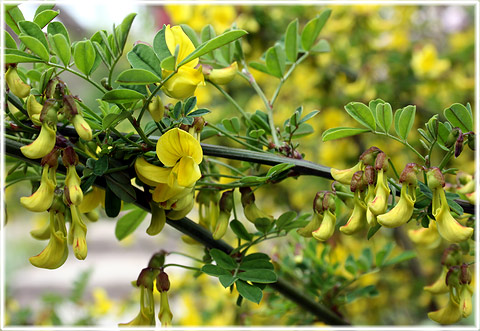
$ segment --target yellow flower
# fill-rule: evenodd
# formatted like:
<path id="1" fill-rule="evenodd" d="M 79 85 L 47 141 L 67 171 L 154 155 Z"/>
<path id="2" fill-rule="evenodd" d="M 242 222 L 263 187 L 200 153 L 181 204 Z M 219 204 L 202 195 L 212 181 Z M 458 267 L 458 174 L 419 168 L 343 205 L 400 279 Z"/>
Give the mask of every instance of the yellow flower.
<path id="1" fill-rule="evenodd" d="M 352 214 L 349 219 L 345 225 L 340 227 L 339 230 L 343 233 L 347 235 L 353 234 L 361 230 L 366 222 L 366 204 L 359 198 L 360 192 L 356 190 L 354 198 L 354 208 Z"/>
<path id="2" fill-rule="evenodd" d="M 442 187 L 438 187 L 433 190 L 432 211 L 433 214 L 437 223 L 438 231 L 443 238 L 449 241 L 454 242 L 460 242 L 464 241 L 468 239 L 472 236 L 473 232 L 473 228 L 466 227 L 457 222 L 455 218 L 451 215 L 449 206 L 446 197 L 445 192 Z"/>
<path id="3" fill-rule="evenodd" d="M 113 306 L 113 301 L 109 299 L 108 295 L 105 289 L 101 288 L 95 288 L 92 293 L 94 300 L 94 302 L 92 306 L 90 306 L 90 310 L 93 316 L 94 316 L 98 317 L 106 314 L 110 311 Z"/>
<path id="4" fill-rule="evenodd" d="M 446 278 L 448 270 L 448 268 L 446 267 L 442 267 L 442 272 L 435 282 L 433 284 L 424 287 L 424 290 L 429 292 L 433 294 L 439 294 L 446 293 L 450 290 L 449 289 L 446 283 Z"/>
<path id="5" fill-rule="evenodd" d="M 151 116 L 154 121 L 158 122 L 163 118 L 165 109 L 162 101 L 160 97 L 161 96 L 153 96 L 152 100 L 148 106 L 148 110 Z"/>
<path id="6" fill-rule="evenodd" d="M 67 172 L 65 182 L 65 196 L 68 202 L 75 205 L 80 205 L 83 199 L 83 192 L 80 186 L 81 183 L 80 178 L 77 173 L 74 165 L 67 166 Z"/>
<path id="7" fill-rule="evenodd" d="M 84 260 L 86 258 L 88 250 L 87 248 L 86 239 L 87 228 L 83 221 L 76 205 L 71 205 L 70 207 L 72 218 L 72 224 L 70 228 L 69 237 L 69 241 L 71 242 L 75 256 L 80 260 Z"/>
<path id="8" fill-rule="evenodd" d="M 342 170 L 338 170 L 333 168 L 331 168 L 331 174 L 334 179 L 339 182 L 346 185 L 350 185 L 351 183 L 352 177 L 355 172 L 362 170 L 363 161 L 359 161 L 354 167 L 347 169 Z"/>
<path id="9" fill-rule="evenodd" d="M 87 122 L 85 120 L 82 115 L 78 114 L 73 117 L 72 122 L 76 131 L 80 138 L 84 139 L 84 140 L 88 141 L 92 140 L 92 132 L 91 128 Z"/>
<path id="10" fill-rule="evenodd" d="M 386 227 L 392 228 L 400 226 L 408 222 L 412 216 L 415 202 L 416 198 L 415 189 L 414 185 L 411 193 L 408 192 L 411 186 L 407 184 L 403 184 L 402 186 L 400 199 L 396 205 L 388 212 L 384 214 L 379 215 L 377 218 L 378 223 Z"/>
<path id="11" fill-rule="evenodd" d="M 323 214 L 322 214 L 315 212 L 314 213 L 311 220 L 310 221 L 305 227 L 297 229 L 297 233 L 302 236 L 305 237 L 312 237 L 312 232 L 316 230 L 320 227 L 322 219 L 323 219 Z"/>
<path id="12" fill-rule="evenodd" d="M 414 242 L 416 245 L 423 246 L 428 249 L 432 249 L 438 247 L 441 241 L 441 238 L 438 232 L 436 224 L 433 220 L 430 220 L 428 228 L 421 228 L 416 230 L 412 229 L 408 230 L 408 235 L 412 242 Z"/>
<path id="13" fill-rule="evenodd" d="M 161 323 L 162 327 L 166 327 L 171 326 L 171 322 L 173 317 L 173 315 L 170 309 L 168 299 L 168 295 L 166 291 L 161 291 L 160 294 L 160 310 L 158 316 Z"/>
<path id="14" fill-rule="evenodd" d="M 151 221 L 149 226 L 146 231 L 150 236 L 153 236 L 161 232 L 166 222 L 166 219 L 165 210 L 154 203 L 150 203 L 151 209 Z"/>
<path id="15" fill-rule="evenodd" d="M 468 284 L 464 284 L 461 289 L 460 292 L 460 307 L 462 314 L 463 317 L 468 317 L 472 312 L 472 299 L 473 291 Z"/>
<path id="16" fill-rule="evenodd" d="M 207 76 L 208 80 L 214 83 L 219 85 L 223 85 L 227 84 L 233 80 L 237 73 L 238 69 L 238 67 L 237 62 L 233 62 L 230 66 L 220 69 L 212 69 L 208 75 Z"/>
<path id="17" fill-rule="evenodd" d="M 23 197 L 19 200 L 23 206 L 29 210 L 35 212 L 40 212 L 48 210 L 52 204 L 54 197 L 54 192 L 56 185 L 56 178 L 55 172 L 56 168 L 52 168 L 47 165 L 45 165 L 42 170 L 42 175 L 40 185 L 36 192 L 28 197 Z"/>
<path id="18" fill-rule="evenodd" d="M 104 204 L 105 198 L 105 191 L 95 186 L 93 186 L 91 191 L 85 194 L 82 201 L 78 206 L 78 209 L 80 213 L 85 214 L 83 213 L 88 213 L 92 211 L 96 208 L 97 208 L 99 204 Z"/>
<path id="19" fill-rule="evenodd" d="M 17 69 L 18 68 L 10 66 L 6 72 L 5 75 L 5 79 L 8 86 L 11 92 L 16 96 L 20 98 L 24 98 L 28 96 L 30 93 L 31 86 L 27 84 L 22 81 L 18 74 Z"/>
<path id="20" fill-rule="evenodd" d="M 20 148 L 21 152 L 27 157 L 31 159 L 36 159 L 41 158 L 45 156 L 51 152 L 55 145 L 56 139 L 56 125 L 52 128 L 45 120 L 42 124 L 40 133 L 36 139 L 30 144 Z"/>
<path id="21" fill-rule="evenodd" d="M 181 66 L 176 73 L 170 79 L 166 81 L 162 87 L 162 90 L 170 97 L 177 99 L 184 99 L 193 95 L 198 85 L 205 84 L 201 66 L 195 69 L 199 61 L 197 58 Z M 186 34 L 185 34 L 180 26 L 175 26 L 170 28 L 169 24 L 165 29 L 165 38 L 167 46 L 171 54 L 174 54 L 177 46 L 179 46 L 179 50 L 175 65 L 179 63 L 196 49 L 193 44 Z M 174 72 L 173 71 L 167 70 L 162 70 L 162 76 L 165 78 Z"/>
<path id="22" fill-rule="evenodd" d="M 153 295 L 153 291 L 149 290 L 144 286 L 140 286 L 141 291 L 140 300 L 140 311 L 136 317 L 131 321 L 127 323 L 120 323 L 119 325 L 120 327 L 125 326 L 155 326 L 155 316 L 154 309 L 155 307 Z"/>
<path id="23" fill-rule="evenodd" d="M 67 245 L 65 224 L 61 218 L 55 217 L 55 211 L 50 211 L 50 239 L 44 250 L 37 255 L 30 258 L 29 260 L 32 265 L 40 268 L 55 269 L 64 264 L 68 256 L 68 249 Z"/>
<path id="24" fill-rule="evenodd" d="M 449 300 L 446 306 L 436 311 L 428 313 L 428 317 L 432 320 L 440 324 L 444 325 L 451 324 L 455 323 L 460 320 L 462 316 L 462 312 L 460 308 L 458 303 L 455 302 L 450 294 Z"/>
<path id="25" fill-rule="evenodd" d="M 327 209 L 324 213 L 323 220 L 320 225 L 316 230 L 312 232 L 312 236 L 316 239 L 322 242 L 325 241 L 330 238 L 333 234 L 335 229 L 336 215 L 329 210 Z"/>
<path id="26" fill-rule="evenodd" d="M 27 104 L 26 106 L 29 117 L 35 125 L 41 126 L 42 123 L 40 122 L 39 117 L 41 112 L 43 108 L 43 105 L 37 102 L 34 95 L 30 95 L 27 100 Z"/>
<path id="27" fill-rule="evenodd" d="M 433 44 L 426 44 L 421 50 L 414 53 L 412 57 L 411 64 L 413 70 L 416 76 L 422 78 L 431 78 L 433 79 L 438 77 L 450 68 L 450 61 L 445 59 L 438 59 L 437 54 L 437 50 Z"/>
<path id="28" fill-rule="evenodd" d="M 387 199 L 390 192 L 387 183 L 387 178 L 382 168 L 378 172 L 377 182 L 375 190 L 375 197 L 368 205 L 369 210 L 375 215 L 377 216 L 381 214 L 385 213 L 388 207 Z"/>

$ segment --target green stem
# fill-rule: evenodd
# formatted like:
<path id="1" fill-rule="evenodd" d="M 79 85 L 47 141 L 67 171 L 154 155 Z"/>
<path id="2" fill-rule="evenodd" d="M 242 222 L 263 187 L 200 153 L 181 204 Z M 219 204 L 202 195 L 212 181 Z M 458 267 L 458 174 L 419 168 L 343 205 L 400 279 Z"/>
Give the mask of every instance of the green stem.
<path id="1" fill-rule="evenodd" d="M 4 133 L 4 137 L 19 142 L 29 144 L 33 142 L 35 140 L 24 138 L 18 137 L 13 135 L 5 134 Z"/>
<path id="2" fill-rule="evenodd" d="M 116 57 L 112 65 L 110 66 L 109 71 L 108 82 L 108 86 L 112 86 L 112 77 L 114 69 L 116 65 L 120 58 L 120 56 L 119 56 L 117 57 Z"/>
<path id="3" fill-rule="evenodd" d="M 452 148 L 444 157 L 440 163 L 438 167 L 441 170 L 445 167 L 450 159 L 454 153 L 454 151 Z"/>
<path id="4" fill-rule="evenodd" d="M 123 135 L 118 131 L 115 128 L 111 127 L 110 130 L 115 133 L 118 137 L 126 142 L 135 146 L 139 148 L 141 148 L 143 147 L 139 144 L 129 139 Z"/>
<path id="5" fill-rule="evenodd" d="M 239 174 L 239 175 L 244 176 L 243 172 L 240 171 L 236 168 L 230 165 L 218 160 L 212 158 L 208 158 L 208 162 L 212 162 L 225 167 L 229 169 L 233 172 Z"/>
<path id="6" fill-rule="evenodd" d="M 175 251 L 171 251 L 173 252 L 168 252 L 168 255 L 178 255 L 183 256 L 189 258 L 198 262 L 204 263 L 204 261 L 200 259 L 194 257 L 187 254 Z"/>
<path id="7" fill-rule="evenodd" d="M 259 152 L 263 152 L 264 151 L 254 146 L 240 140 L 235 137 L 224 130 L 221 129 L 213 124 L 209 123 L 207 125 L 213 128 L 219 132 L 233 140 L 242 145 L 246 147 L 254 150 Z"/>
<path id="8" fill-rule="evenodd" d="M 191 270 L 200 271 L 201 269 L 199 268 L 186 266 L 178 264 L 170 263 L 171 264 L 166 264 L 162 267 L 164 268 L 171 267 L 178 267 Z"/>
<path id="9" fill-rule="evenodd" d="M 154 90 L 148 97 L 145 103 L 142 108 L 138 117 L 138 122 L 139 124 L 141 120 L 143 116 L 143 115 L 148 107 L 152 99 L 155 95 L 161 88 L 165 83 L 167 81 L 175 74 L 176 74 L 176 71 L 174 71 L 158 84 L 158 85 Z"/>
<path id="10" fill-rule="evenodd" d="M 43 62 L 49 66 L 61 69 L 63 69 L 87 81 L 94 86 L 103 93 L 107 92 L 106 91 L 104 87 L 103 87 L 99 84 L 93 81 L 87 76 L 78 72 L 67 67 L 64 67 L 54 63 L 48 62 Z"/>
<path id="11" fill-rule="evenodd" d="M 424 162 L 425 162 L 425 157 L 421 154 L 412 146 L 406 141 L 404 141 L 397 137 L 390 134 L 391 133 L 387 133 L 376 131 L 372 132 L 379 135 L 383 135 L 395 140 L 403 144 L 411 150 Z"/>
<path id="12" fill-rule="evenodd" d="M 280 82 L 277 87 L 277 88 L 274 93 L 270 102 L 272 106 L 272 107 L 278 96 L 281 88 L 286 80 L 287 80 L 292 73 L 296 67 L 298 65 L 306 59 L 310 54 L 309 52 L 306 52 L 291 66 L 286 74 L 281 78 Z"/>
<path id="13" fill-rule="evenodd" d="M 397 179 L 399 179 L 400 178 L 398 173 L 393 163 L 389 157 L 388 161 L 390 165 L 391 166 L 394 173 Z"/>

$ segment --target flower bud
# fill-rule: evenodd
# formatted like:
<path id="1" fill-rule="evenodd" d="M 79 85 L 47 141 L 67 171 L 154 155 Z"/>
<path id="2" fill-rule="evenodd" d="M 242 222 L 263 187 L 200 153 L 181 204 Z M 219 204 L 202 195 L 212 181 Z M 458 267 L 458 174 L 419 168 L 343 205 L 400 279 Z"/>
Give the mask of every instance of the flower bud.
<path id="1" fill-rule="evenodd" d="M 323 242 L 329 239 L 333 234 L 335 229 L 336 217 L 335 213 L 327 209 L 324 213 L 323 219 L 320 225 L 316 230 L 312 232 L 312 236 L 319 241 Z"/>
<path id="2" fill-rule="evenodd" d="M 99 218 L 99 214 L 97 210 L 92 210 L 92 211 L 85 213 L 84 214 L 90 222 L 97 222 Z"/>
<path id="3" fill-rule="evenodd" d="M 474 133 L 472 133 L 468 135 L 467 143 L 469 147 L 472 151 L 475 151 L 476 137 Z"/>
<path id="4" fill-rule="evenodd" d="M 8 86 L 11 92 L 16 96 L 22 99 L 23 98 L 27 97 L 30 93 L 30 89 L 31 89 L 30 85 L 24 83 L 18 74 L 17 69 L 16 67 L 10 66 L 6 72 L 5 75 L 5 79 Z"/>
<path id="5" fill-rule="evenodd" d="M 401 183 L 403 183 L 411 185 L 417 185 L 417 178 L 416 176 L 419 170 L 419 166 L 415 163 L 408 163 L 405 167 L 400 176 L 399 181 Z"/>
<path id="6" fill-rule="evenodd" d="M 441 262 L 441 264 L 447 267 L 448 268 L 452 266 L 458 265 L 460 263 L 461 257 L 460 249 L 459 245 L 455 244 L 451 244 L 450 246 L 445 249 L 442 255 Z"/>
<path id="7" fill-rule="evenodd" d="M 21 152 L 27 157 L 31 159 L 36 159 L 41 158 L 45 156 L 51 152 L 55 145 L 56 139 L 56 126 L 53 128 L 45 122 L 42 124 L 40 132 L 38 136 L 31 144 L 24 146 L 20 148 Z"/>
<path id="8" fill-rule="evenodd" d="M 69 234 L 69 239 L 72 243 L 74 253 L 76 258 L 80 260 L 84 260 L 86 258 L 88 250 L 87 248 L 86 239 L 87 228 L 83 221 L 76 205 L 71 205 L 70 207 L 72 218 L 72 223 Z"/>
<path id="9" fill-rule="evenodd" d="M 81 182 L 80 178 L 77 173 L 74 165 L 67 166 L 67 172 L 65 182 L 65 187 L 64 192 L 66 200 L 68 205 L 73 204 L 77 206 L 80 205 L 83 199 L 83 192 L 80 186 Z"/>
<path id="10" fill-rule="evenodd" d="M 24 197 L 20 198 L 20 201 L 23 206 L 29 210 L 35 212 L 40 212 L 48 210 L 52 204 L 54 197 L 54 192 L 56 185 L 55 172 L 55 168 L 51 168 L 47 165 L 45 165 L 42 170 L 42 175 L 40 185 L 35 193 L 28 197 Z"/>
<path id="11" fill-rule="evenodd" d="M 460 284 L 470 284 L 472 280 L 472 276 L 469 270 L 469 265 L 465 263 L 464 262 L 461 266 L 460 279 Z"/>
<path id="12" fill-rule="evenodd" d="M 378 215 L 377 219 L 378 223 L 385 227 L 392 228 L 400 226 L 408 222 L 411 218 L 413 213 L 415 200 L 416 200 L 415 187 L 411 191 L 409 194 L 409 185 L 403 184 L 402 186 L 400 199 L 396 205 L 388 212 L 384 214 Z"/>
<path id="13" fill-rule="evenodd" d="M 348 169 L 340 170 L 339 170 L 332 168 L 330 169 L 331 174 L 334 179 L 342 184 L 346 185 L 350 185 L 353 176 L 355 172 L 359 171 L 362 169 L 363 163 L 364 162 L 360 161 L 353 167 Z"/>
<path id="14" fill-rule="evenodd" d="M 90 126 L 85 120 L 82 115 L 78 114 L 73 117 L 72 122 L 76 131 L 80 138 L 84 140 L 88 141 L 92 140 L 93 134 L 92 136 L 92 131 Z"/>
<path id="15" fill-rule="evenodd" d="M 454 154 L 455 158 L 456 158 L 460 155 L 463 150 L 464 135 L 462 134 L 460 134 L 455 143 Z"/>
<path id="16" fill-rule="evenodd" d="M 461 133 L 461 130 L 457 127 L 455 128 L 453 128 L 451 132 L 449 134 L 445 142 L 445 146 L 448 148 L 452 147 L 456 142 Z"/>
<path id="17" fill-rule="evenodd" d="M 215 223 L 215 227 L 213 232 L 212 235 L 215 240 L 221 239 L 225 234 L 228 227 L 230 217 L 230 213 L 228 213 L 224 211 L 220 211 L 219 215 Z"/>
<path id="18" fill-rule="evenodd" d="M 165 210 L 156 204 L 152 202 L 151 204 L 150 202 L 151 210 L 151 221 L 149 226 L 146 231 L 148 235 L 152 236 L 156 235 L 161 232 L 166 222 L 166 217 Z"/>
<path id="19" fill-rule="evenodd" d="M 429 188 L 433 190 L 434 189 L 445 186 L 445 180 L 443 175 L 440 169 L 436 167 L 432 167 L 434 168 L 430 168 L 427 172 L 427 183 Z"/>
<path id="20" fill-rule="evenodd" d="M 432 294 L 439 294 L 446 293 L 450 290 L 449 289 L 446 283 L 446 278 L 448 270 L 448 268 L 443 266 L 442 267 L 442 271 L 440 275 L 434 283 L 428 286 L 424 286 L 424 290 L 429 292 Z"/>
<path id="21" fill-rule="evenodd" d="M 43 125 L 42 124 L 39 118 L 41 112 L 43 108 L 43 105 L 37 102 L 34 95 L 30 95 L 27 100 L 27 104 L 26 106 L 28 115 L 30 119 L 35 125 L 39 126 Z"/>
<path id="22" fill-rule="evenodd" d="M 158 291 L 161 292 L 167 292 L 170 288 L 170 283 L 169 279 L 168 274 L 163 271 L 162 271 L 157 275 L 156 282 L 156 286 Z"/>
<path id="23" fill-rule="evenodd" d="M 148 106 L 148 110 L 152 118 L 155 122 L 159 122 L 164 116 L 164 106 L 160 96 L 154 96 Z"/>
<path id="24" fill-rule="evenodd" d="M 238 67 L 237 62 L 233 62 L 230 66 L 220 69 L 213 69 L 206 75 L 207 79 L 214 83 L 219 85 L 223 85 L 227 84 L 233 80 L 238 70 Z"/>
<path id="25" fill-rule="evenodd" d="M 358 171 L 353 174 L 350 185 L 350 190 L 353 192 L 355 192 L 360 191 L 358 192 L 364 191 L 367 185 L 367 183 L 363 174 L 363 171 Z"/>
<path id="26" fill-rule="evenodd" d="M 372 167 L 375 163 L 375 160 L 377 156 L 380 152 L 382 152 L 378 147 L 372 146 L 360 155 L 359 159 L 362 160 L 364 165 L 372 165 Z"/>
<path id="27" fill-rule="evenodd" d="M 359 198 L 360 192 L 356 191 L 354 198 L 354 208 L 352 213 L 349 219 L 345 225 L 340 227 L 339 230 L 343 233 L 347 235 L 351 235 L 356 233 L 361 230 L 364 226 L 366 222 L 366 206 L 364 202 Z"/>
<path id="28" fill-rule="evenodd" d="M 369 165 L 368 164 L 365 168 L 364 173 L 364 177 L 368 185 L 372 185 L 375 183 L 376 177 L 376 172 L 373 166 Z"/>
<path id="29" fill-rule="evenodd" d="M 382 170 L 387 171 L 388 169 L 388 162 L 389 158 L 387 156 L 384 152 L 379 152 L 375 160 L 375 169 L 378 170 Z"/>
<path id="30" fill-rule="evenodd" d="M 165 262 L 165 256 L 169 254 L 166 251 L 162 250 L 161 251 L 154 254 L 151 258 L 148 264 L 148 268 L 161 268 L 164 266 Z"/>

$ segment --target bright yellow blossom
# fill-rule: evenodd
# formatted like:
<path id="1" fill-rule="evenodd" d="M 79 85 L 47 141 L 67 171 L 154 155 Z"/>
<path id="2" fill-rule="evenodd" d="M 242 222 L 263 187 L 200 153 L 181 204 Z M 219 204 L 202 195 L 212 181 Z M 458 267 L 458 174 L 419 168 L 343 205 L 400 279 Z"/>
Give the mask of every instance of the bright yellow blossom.
<path id="1" fill-rule="evenodd" d="M 437 50 L 433 44 L 427 44 L 420 50 L 414 53 L 411 61 L 411 65 L 414 72 L 417 77 L 422 78 L 429 78 L 434 79 L 438 77 L 450 68 L 450 61 L 446 59 L 438 59 L 437 54 Z"/>

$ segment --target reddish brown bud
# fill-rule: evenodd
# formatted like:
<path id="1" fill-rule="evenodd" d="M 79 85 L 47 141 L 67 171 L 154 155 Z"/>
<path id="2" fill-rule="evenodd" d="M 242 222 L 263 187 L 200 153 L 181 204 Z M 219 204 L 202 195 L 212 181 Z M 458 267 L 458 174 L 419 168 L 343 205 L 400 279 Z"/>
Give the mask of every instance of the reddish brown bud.
<path id="1" fill-rule="evenodd" d="M 76 166 L 77 165 L 79 160 L 77 155 L 72 146 L 67 146 L 63 151 L 62 159 L 63 161 L 64 166 L 67 167 L 72 165 Z"/>
<path id="2" fill-rule="evenodd" d="M 356 171 L 352 177 L 350 188 L 352 192 L 361 191 L 363 191 L 365 188 L 367 184 L 365 180 L 364 181 L 363 171 Z"/>
<path id="3" fill-rule="evenodd" d="M 380 152 L 377 156 L 375 160 L 375 168 L 376 170 L 380 170 L 383 169 L 384 171 L 388 170 L 388 159 L 389 159 L 385 153 L 384 152 Z"/>
<path id="4" fill-rule="evenodd" d="M 371 185 L 375 184 L 376 178 L 376 172 L 373 166 L 369 165 L 365 166 L 364 175 L 366 182 L 369 184 L 367 185 Z"/>
<path id="5" fill-rule="evenodd" d="M 56 147 L 54 147 L 52 151 L 48 154 L 42 158 L 41 163 L 42 166 L 47 165 L 51 168 L 56 168 L 58 164 L 58 159 L 60 152 L 60 150 Z"/>
<path id="6" fill-rule="evenodd" d="M 323 210 L 323 198 L 325 194 L 325 192 L 321 191 L 322 192 L 317 192 L 313 201 L 313 208 L 314 212 L 319 213 L 321 213 Z"/>
<path id="7" fill-rule="evenodd" d="M 400 176 L 399 181 L 401 183 L 405 182 L 408 184 L 412 185 L 416 185 L 417 181 L 417 177 L 416 176 L 419 170 L 419 166 L 415 163 L 408 163 L 405 167 Z"/>
<path id="8" fill-rule="evenodd" d="M 167 274 L 162 270 L 158 275 L 157 277 L 156 286 L 158 291 L 161 292 L 165 292 L 169 290 L 170 286 L 169 278 Z"/>
<path id="9" fill-rule="evenodd" d="M 364 161 L 362 162 L 366 165 L 374 165 L 375 159 L 378 154 L 378 153 L 382 152 L 378 147 L 372 146 L 360 155 L 359 160 Z"/>
<path id="10" fill-rule="evenodd" d="M 469 265 L 465 263 L 463 263 L 460 268 L 461 268 L 460 277 L 460 284 L 470 284 L 472 280 L 472 278 L 471 274 L 469 270 Z"/>

